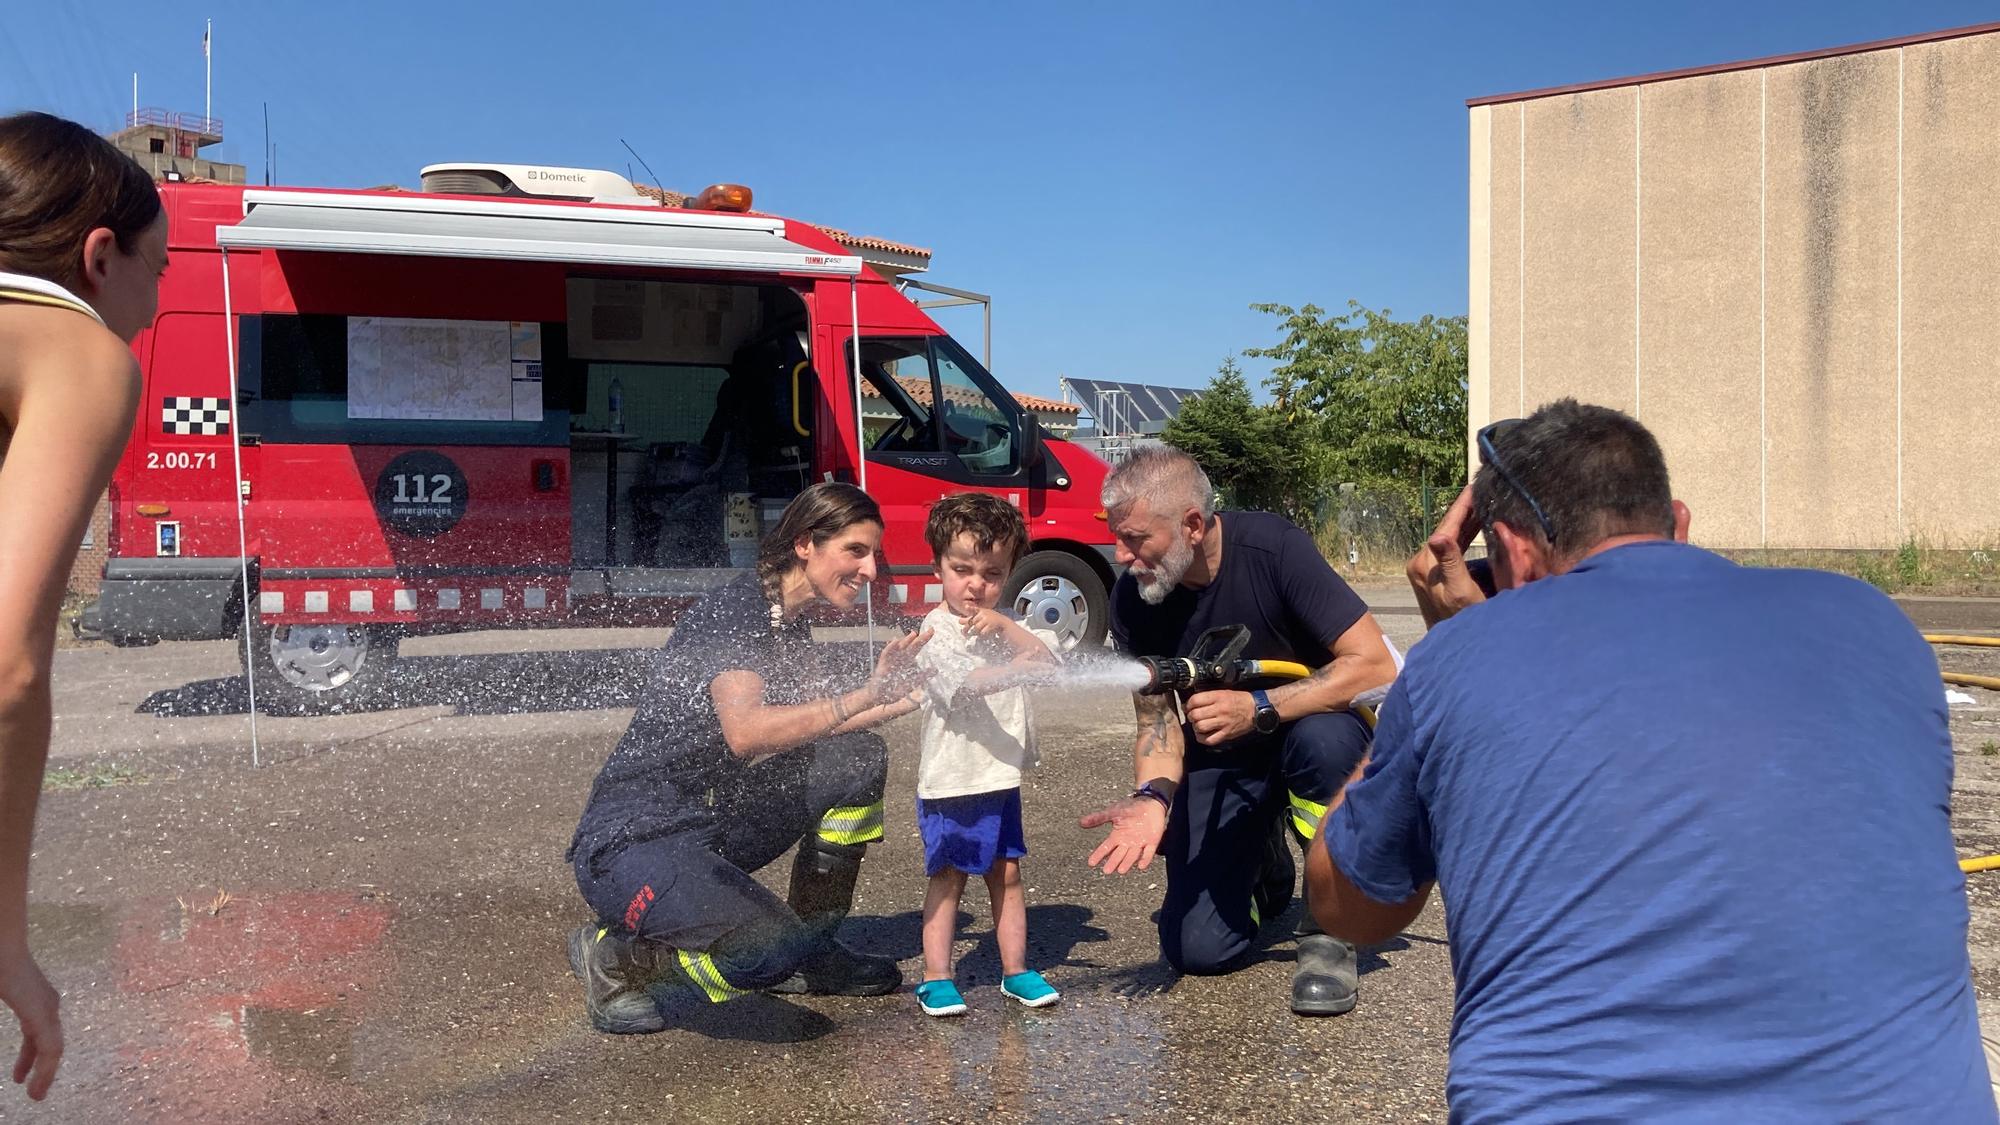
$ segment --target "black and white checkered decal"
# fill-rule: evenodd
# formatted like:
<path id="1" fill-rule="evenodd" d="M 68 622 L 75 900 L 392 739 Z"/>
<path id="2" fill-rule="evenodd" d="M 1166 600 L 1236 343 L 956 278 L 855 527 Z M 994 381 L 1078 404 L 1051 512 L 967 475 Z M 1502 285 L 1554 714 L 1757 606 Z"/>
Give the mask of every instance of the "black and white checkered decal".
<path id="1" fill-rule="evenodd" d="M 229 433 L 231 415 L 225 398 L 189 397 L 168 396 L 163 399 L 162 428 L 165 434 L 224 435 Z"/>

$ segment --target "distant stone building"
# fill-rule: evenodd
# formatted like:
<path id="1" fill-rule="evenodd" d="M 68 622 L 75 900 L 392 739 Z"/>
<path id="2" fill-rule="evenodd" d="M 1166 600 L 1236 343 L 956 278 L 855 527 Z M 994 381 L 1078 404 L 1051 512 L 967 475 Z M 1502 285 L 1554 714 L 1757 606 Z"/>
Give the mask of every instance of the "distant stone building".
<path id="1" fill-rule="evenodd" d="M 246 166 L 212 160 L 200 154 L 202 149 L 223 141 L 221 120 L 149 107 L 127 113 L 125 127 L 109 136 L 112 144 L 132 157 L 156 179 L 206 180 L 228 184 L 246 183 Z"/>

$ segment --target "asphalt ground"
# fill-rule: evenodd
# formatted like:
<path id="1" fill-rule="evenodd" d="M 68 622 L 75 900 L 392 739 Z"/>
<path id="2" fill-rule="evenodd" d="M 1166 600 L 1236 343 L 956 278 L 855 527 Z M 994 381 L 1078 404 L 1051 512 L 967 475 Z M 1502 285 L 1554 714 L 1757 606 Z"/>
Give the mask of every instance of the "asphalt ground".
<path id="1" fill-rule="evenodd" d="M 639 666 L 660 631 L 468 634 L 407 642 L 393 700 L 359 715 L 260 718 L 256 766 L 231 645 L 85 646 L 57 654 L 58 728 L 37 837 L 30 929 L 40 960 L 64 994 L 69 1053 L 52 1099 L 39 1105 L 0 1089 L 0 1121 L 153 1122 L 461 1121 L 526 1122 L 617 1120 L 840 1122 L 1442 1120 L 1451 988 L 1441 909 L 1433 905 L 1402 937 L 1363 952 L 1361 1005 L 1346 1017 L 1304 1021 L 1286 1011 L 1293 913 L 1268 926 L 1260 959 L 1228 977 L 1178 978 L 1159 964 L 1153 923 L 1164 872 L 1102 877 L 1082 862 L 1097 839 L 1075 817 L 1130 788 L 1129 699 L 1099 690 L 1038 697 L 1044 764 L 1025 792 L 1030 959 L 1065 995 L 1056 1007 L 1030 1012 L 1003 1003 L 982 889 L 968 892 L 958 953 L 970 1016 L 952 1021 L 922 1016 L 907 991 L 875 999 L 745 998 L 656 1036 L 613 1038 L 589 1029 L 561 942 L 586 915 L 562 856 L 593 775 L 629 717 Z M 916 728 L 906 719 L 883 729 L 892 749 L 887 840 L 870 851 L 846 940 L 901 959 L 907 980 L 918 977 L 922 863 L 913 814 Z M 1952 708 L 1959 769 L 1954 817 L 1963 854 L 2000 853 L 2000 695 L 1969 688 L 1975 703 Z M 1971 876 L 1973 966 L 1980 995 L 2000 998 L 2000 873 Z M 1405 589 L 1366 590 L 1389 634 L 1406 648 L 1422 631 Z M 1957 651 L 1947 666 L 2000 672 L 2000 653 Z"/>

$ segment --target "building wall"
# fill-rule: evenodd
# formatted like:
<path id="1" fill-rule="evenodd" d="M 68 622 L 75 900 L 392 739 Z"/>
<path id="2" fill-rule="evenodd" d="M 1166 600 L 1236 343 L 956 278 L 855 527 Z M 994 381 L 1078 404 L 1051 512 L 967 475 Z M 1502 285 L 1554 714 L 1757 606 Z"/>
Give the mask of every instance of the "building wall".
<path id="1" fill-rule="evenodd" d="M 94 598 L 101 586 L 103 565 L 108 555 L 108 539 L 110 532 L 110 508 L 108 496 L 101 496 L 93 509 L 88 531 L 72 567 L 68 587 L 70 593 Z"/>
<path id="2" fill-rule="evenodd" d="M 1566 394 L 1636 413 L 1662 440 L 1678 494 L 1694 508 L 1697 539 L 1723 547 L 1888 548 L 1912 538 L 1939 547 L 2000 543 L 2000 398 L 2000 34 L 1989 33 L 1801 61 L 1472 107 L 1470 119 L 1470 430 Z"/>

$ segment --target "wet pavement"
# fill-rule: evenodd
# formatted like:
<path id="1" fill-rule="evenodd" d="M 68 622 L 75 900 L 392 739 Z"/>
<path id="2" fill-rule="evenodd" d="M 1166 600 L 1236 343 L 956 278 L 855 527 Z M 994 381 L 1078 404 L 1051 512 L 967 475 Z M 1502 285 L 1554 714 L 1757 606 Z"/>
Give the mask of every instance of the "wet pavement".
<path id="1" fill-rule="evenodd" d="M 973 1012 L 958 1021 L 923 1017 L 907 991 L 875 999 L 746 998 L 660 1035 L 618 1038 L 590 1031 L 561 941 L 585 915 L 562 855 L 594 772 L 625 725 L 639 659 L 658 631 L 481 634 L 409 642 L 394 705 L 347 716 L 261 719 L 262 767 L 252 768 L 230 645 L 179 645 L 121 651 L 93 645 L 58 654 L 58 737 L 39 830 L 30 924 L 38 955 L 64 995 L 70 1052 L 49 1103 L 0 1090 L 0 1121 L 181 1122 L 686 1120 L 816 1122 L 1441 1120 L 1451 988 L 1440 909 L 1434 905 L 1404 936 L 1363 953 L 1362 1004 L 1347 1017 L 1302 1021 L 1284 1008 L 1292 955 L 1287 917 L 1269 928 L 1261 960 L 1225 978 L 1178 978 L 1159 965 L 1152 923 L 1164 872 L 1105 878 L 1083 866 L 1097 835 L 1076 828 L 1075 816 L 1129 789 L 1131 721 L 1127 698 L 1104 692 L 1067 694 L 1041 704 L 1044 764 L 1025 792 L 1030 959 L 1065 995 L 1052 1009 L 1003 1008 L 984 892 L 968 892 L 958 975 Z M 846 939 L 902 959 L 906 980 L 918 977 L 922 860 L 913 820 L 915 726 L 908 719 L 883 729 L 893 750 L 887 840 L 870 852 Z M 1961 841 L 1968 854 L 2000 851 L 2000 698 L 1974 690 L 1975 706 L 1955 708 Z M 2000 872 L 1973 878 L 1975 972 L 1983 996 L 2000 991 Z M 1387 631 L 1406 646 L 1422 629 L 1403 590 L 1369 591 Z"/>

